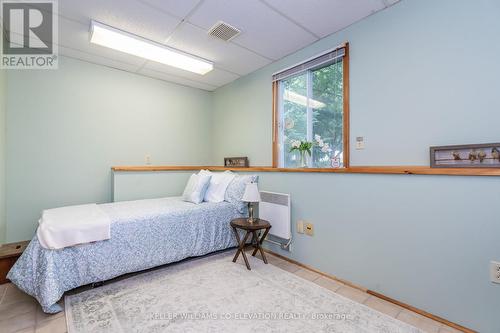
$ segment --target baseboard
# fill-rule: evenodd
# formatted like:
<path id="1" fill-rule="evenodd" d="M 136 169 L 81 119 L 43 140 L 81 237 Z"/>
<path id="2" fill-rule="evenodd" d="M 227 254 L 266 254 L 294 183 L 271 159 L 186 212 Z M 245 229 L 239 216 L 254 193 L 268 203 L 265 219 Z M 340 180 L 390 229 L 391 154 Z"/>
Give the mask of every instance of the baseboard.
<path id="1" fill-rule="evenodd" d="M 264 251 L 273 255 L 279 258 L 292 263 L 309 270 L 321 275 L 340 282 L 344 284 L 362 291 L 377 297 L 411 311 L 419 314 L 423 316 L 446 325 L 463 332 L 468 333 L 476 333 L 478 332 L 473 330 L 452 322 L 440 317 L 397 300 L 393 299 L 382 294 L 365 288 L 352 283 L 352 282 L 339 278 L 335 276 L 318 270 L 313 267 L 304 264 L 294 260 L 286 257 L 268 249 L 264 249 Z"/>
<path id="2" fill-rule="evenodd" d="M 441 317 L 435 315 L 407 304 L 391 298 L 384 295 L 380 293 L 374 291 L 368 290 L 367 293 L 402 307 L 419 314 L 423 316 L 434 320 L 435 321 L 439 322 L 456 329 L 468 333 L 478 333 L 475 331 L 455 323 L 449 321 Z"/>
<path id="3" fill-rule="evenodd" d="M 294 264 L 309 270 L 326 277 L 340 282 L 344 284 L 364 292 L 368 292 L 368 289 L 364 288 L 353 283 L 335 276 L 318 270 L 313 267 L 304 264 L 294 260 L 281 255 L 277 253 L 270 250 L 264 248 L 264 251 Z"/>

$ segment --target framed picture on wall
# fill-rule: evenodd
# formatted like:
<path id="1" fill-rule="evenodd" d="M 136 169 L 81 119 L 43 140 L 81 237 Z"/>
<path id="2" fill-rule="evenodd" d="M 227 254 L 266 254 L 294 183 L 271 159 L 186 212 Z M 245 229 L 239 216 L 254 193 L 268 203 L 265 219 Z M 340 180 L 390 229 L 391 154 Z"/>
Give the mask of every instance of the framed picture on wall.
<path id="1" fill-rule="evenodd" d="M 462 145 L 440 146 L 430 147 L 430 159 L 431 167 L 438 168 L 440 167 L 445 168 L 500 168 L 500 143 L 491 143 L 487 144 L 474 144 Z"/>
<path id="2" fill-rule="evenodd" d="M 242 168 L 249 167 L 249 164 L 248 157 L 227 157 L 225 158 L 224 159 L 224 166 L 227 167 L 240 167 Z"/>

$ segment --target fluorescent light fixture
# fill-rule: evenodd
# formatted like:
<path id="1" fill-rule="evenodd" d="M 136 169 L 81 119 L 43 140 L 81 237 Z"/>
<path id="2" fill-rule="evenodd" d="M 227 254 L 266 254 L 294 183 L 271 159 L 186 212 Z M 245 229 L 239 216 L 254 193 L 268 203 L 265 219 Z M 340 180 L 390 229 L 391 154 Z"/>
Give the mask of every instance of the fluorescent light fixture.
<path id="1" fill-rule="evenodd" d="M 299 104 L 304 106 L 309 107 L 316 109 L 325 107 L 326 105 L 322 102 L 312 99 L 308 99 L 307 97 L 291 91 L 289 90 L 285 90 L 283 96 L 284 100 L 285 100 Z"/>
<path id="2" fill-rule="evenodd" d="M 146 59 L 203 75 L 209 72 L 213 69 L 213 63 L 208 61 L 188 54 L 165 46 L 135 35 L 106 25 L 95 21 L 91 21 L 90 42 L 96 44 Z"/>

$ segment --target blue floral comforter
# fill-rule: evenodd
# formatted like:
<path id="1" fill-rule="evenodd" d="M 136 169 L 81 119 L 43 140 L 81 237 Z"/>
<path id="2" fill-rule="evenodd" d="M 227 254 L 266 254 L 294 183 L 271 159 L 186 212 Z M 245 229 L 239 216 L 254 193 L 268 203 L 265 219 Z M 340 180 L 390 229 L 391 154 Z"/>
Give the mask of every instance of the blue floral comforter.
<path id="1" fill-rule="evenodd" d="M 202 255 L 237 245 L 229 224 L 231 219 L 243 216 L 236 205 L 229 202 L 192 204 L 175 197 L 103 204 L 99 206 L 111 217 L 111 239 L 88 244 L 84 244 L 57 250 L 43 249 L 35 235 L 25 251 L 10 271 L 7 277 L 22 290 L 36 298 L 46 313 L 54 313 L 62 310 L 56 302 L 61 298 L 64 292 L 86 284 L 107 280 L 127 273 L 134 272 L 181 260 L 188 257 Z"/>

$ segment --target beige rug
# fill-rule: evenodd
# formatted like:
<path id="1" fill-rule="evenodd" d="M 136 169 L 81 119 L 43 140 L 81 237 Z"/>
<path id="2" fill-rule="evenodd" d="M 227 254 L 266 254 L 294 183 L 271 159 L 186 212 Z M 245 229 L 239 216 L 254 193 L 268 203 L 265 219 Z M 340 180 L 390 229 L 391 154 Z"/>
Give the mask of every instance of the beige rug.
<path id="1" fill-rule="evenodd" d="M 233 251 L 171 265 L 65 298 L 68 333 L 85 332 L 224 332 L 306 332 L 367 333 L 380 332 L 387 333 L 404 332 L 421 333 L 418 329 L 341 296 L 272 265 L 266 265 L 260 260 L 250 257 L 252 270 L 248 272 L 243 264 L 231 262 Z"/>

